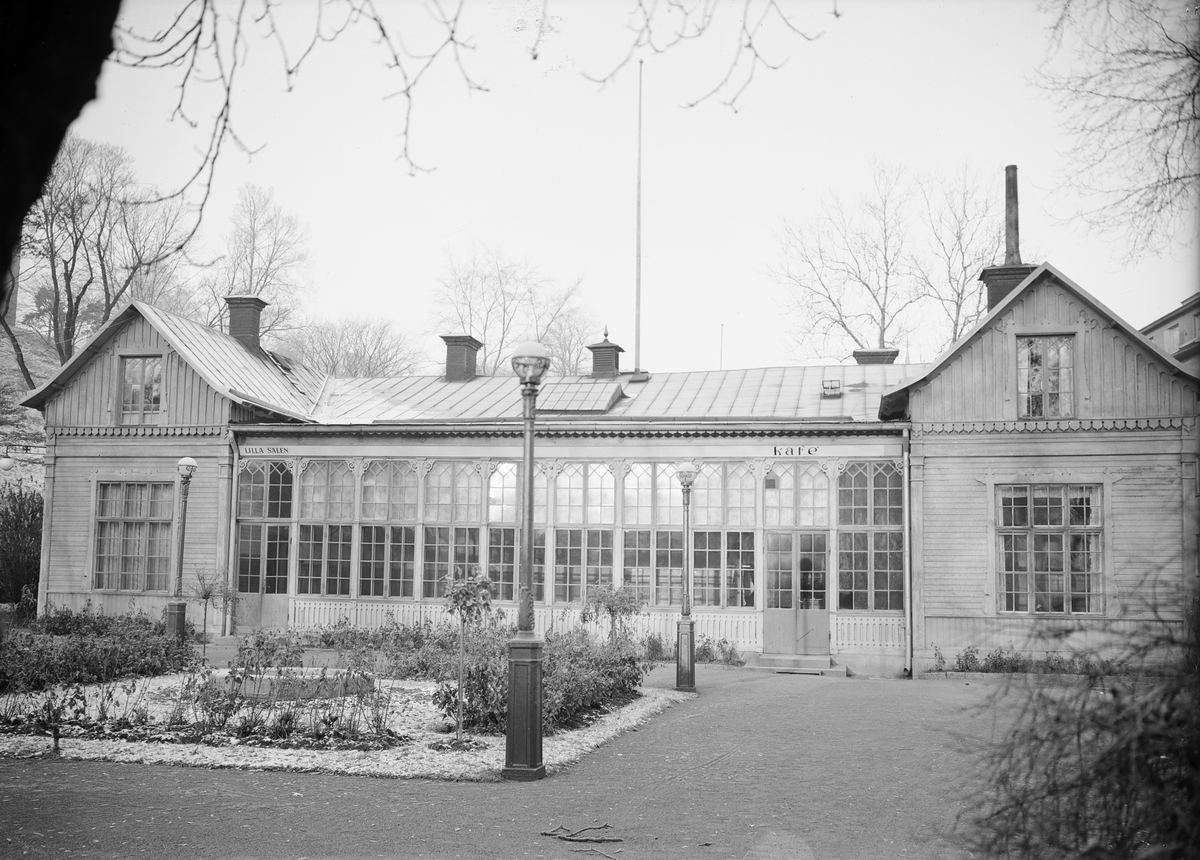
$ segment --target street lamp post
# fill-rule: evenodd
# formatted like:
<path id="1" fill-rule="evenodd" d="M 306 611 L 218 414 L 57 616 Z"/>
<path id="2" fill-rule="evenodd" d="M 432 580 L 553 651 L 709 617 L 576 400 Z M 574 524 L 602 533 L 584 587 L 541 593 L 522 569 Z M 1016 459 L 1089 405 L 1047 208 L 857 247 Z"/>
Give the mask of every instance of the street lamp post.
<path id="1" fill-rule="evenodd" d="M 691 561 L 690 506 L 691 490 L 698 470 L 696 464 L 684 461 L 676 466 L 676 475 L 682 487 L 684 527 L 683 541 L 684 545 L 683 592 L 681 618 L 678 624 L 677 649 L 677 690 L 695 692 L 695 648 L 694 621 L 691 615 Z"/>
<path id="2" fill-rule="evenodd" d="M 183 561 L 185 542 L 185 532 L 187 505 L 191 480 L 197 468 L 197 463 L 192 457 L 182 457 L 176 465 L 181 477 L 180 488 L 180 509 L 178 529 L 176 568 L 173 592 L 173 601 L 167 605 L 166 630 L 168 635 L 176 636 L 182 642 L 186 637 L 186 604 L 183 599 Z"/>
<path id="3" fill-rule="evenodd" d="M 502 772 L 503 779 L 528 781 L 545 777 L 542 746 L 542 703 L 543 641 L 534 633 L 533 592 L 534 429 L 538 385 L 551 364 L 549 354 L 540 343 L 528 342 L 517 346 L 512 357 L 512 366 L 521 383 L 524 427 L 522 529 L 519 563 L 520 575 L 517 635 L 509 642 L 509 675 L 505 765 Z"/>

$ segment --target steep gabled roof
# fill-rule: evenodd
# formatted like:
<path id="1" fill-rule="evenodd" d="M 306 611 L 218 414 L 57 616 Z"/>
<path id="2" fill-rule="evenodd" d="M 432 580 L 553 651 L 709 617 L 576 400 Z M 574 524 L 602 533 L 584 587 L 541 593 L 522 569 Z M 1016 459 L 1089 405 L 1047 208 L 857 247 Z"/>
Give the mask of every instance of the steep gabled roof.
<path id="1" fill-rule="evenodd" d="M 923 373 L 888 389 L 883 393 L 878 414 L 880 420 L 902 420 L 907 409 L 908 393 L 911 389 L 929 380 L 945 368 L 985 329 L 1017 302 L 1026 290 L 1044 277 L 1052 277 L 1062 286 L 1109 320 L 1119 331 L 1148 350 L 1163 362 L 1166 369 L 1193 382 L 1200 382 L 1167 353 L 1085 290 L 1050 264 L 1044 262 L 1016 286 L 969 331 L 931 363 Z"/>
<path id="2" fill-rule="evenodd" d="M 285 418 L 308 421 L 324 378 L 263 350 L 251 350 L 229 335 L 139 301 L 133 301 L 119 312 L 47 382 L 32 392 L 22 403 L 27 407 L 40 408 L 98 353 L 105 344 L 127 323 L 137 316 L 143 317 L 192 368 L 216 391 L 233 402 L 263 409 Z"/>

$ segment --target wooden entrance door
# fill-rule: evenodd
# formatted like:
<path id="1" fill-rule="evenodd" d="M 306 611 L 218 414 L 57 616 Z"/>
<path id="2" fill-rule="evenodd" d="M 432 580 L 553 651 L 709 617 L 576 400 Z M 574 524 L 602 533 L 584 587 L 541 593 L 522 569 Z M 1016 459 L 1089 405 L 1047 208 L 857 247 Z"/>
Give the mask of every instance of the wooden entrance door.
<path id="1" fill-rule="evenodd" d="M 240 524 L 238 539 L 238 575 L 237 580 L 238 602 L 235 609 L 235 625 L 238 632 L 264 628 L 273 629 L 286 629 L 288 622 L 288 578 L 290 547 L 290 529 L 288 525 L 264 524 Z"/>
<path id="2" fill-rule="evenodd" d="M 829 655 L 828 569 L 827 538 L 825 533 L 768 533 L 766 537 L 766 605 L 763 623 L 763 652 L 767 654 Z"/>

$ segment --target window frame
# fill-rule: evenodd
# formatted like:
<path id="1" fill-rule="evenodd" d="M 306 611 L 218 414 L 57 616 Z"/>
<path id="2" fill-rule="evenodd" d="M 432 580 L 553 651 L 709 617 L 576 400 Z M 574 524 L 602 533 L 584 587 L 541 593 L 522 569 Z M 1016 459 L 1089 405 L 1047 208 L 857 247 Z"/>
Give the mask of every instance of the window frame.
<path id="1" fill-rule="evenodd" d="M 165 385 L 167 353 L 160 350 L 132 348 L 116 351 L 116 382 L 113 395 L 113 413 L 116 425 L 132 427 L 147 426 L 160 426 L 165 423 L 166 413 L 166 389 Z M 143 361 L 157 359 L 159 363 L 157 408 L 153 410 L 144 409 L 145 399 L 143 390 L 143 408 L 136 413 L 125 411 L 126 380 L 126 361 Z M 126 414 L 139 416 L 140 420 L 134 421 L 126 420 Z M 144 390 L 146 384 L 143 374 L 141 386 Z"/>
<path id="2" fill-rule="evenodd" d="M 1087 618 L 1114 617 L 1119 610 L 1113 563 L 1112 528 L 1114 523 L 1112 503 L 1114 485 L 1122 477 L 1093 471 L 1064 474 L 1061 470 L 1054 472 L 1047 470 L 1015 470 L 988 474 L 981 482 L 987 495 L 987 561 L 983 608 L 984 614 L 993 617 L 1032 617 L 1063 618 L 1070 617 L 1070 613 L 1009 611 L 1003 609 L 1002 569 L 999 562 L 1002 545 L 999 535 L 1001 530 L 997 488 L 1008 485 L 1092 485 L 1100 488 L 1101 497 L 1100 508 L 1103 533 L 1100 554 L 1102 570 L 1099 579 L 1099 607 L 1096 611 L 1076 614 Z"/>
<path id="3" fill-rule="evenodd" d="M 1105 495 L 1101 485 L 1093 483 L 1048 481 L 1041 482 L 997 483 L 993 487 L 998 515 L 995 523 L 998 613 L 1004 615 L 1065 617 L 1102 615 L 1105 603 L 1104 576 L 1107 569 L 1104 558 L 1105 538 L 1108 522 L 1105 516 Z M 1094 489 L 1100 496 L 1095 505 L 1097 522 L 1072 522 L 1072 492 L 1076 488 L 1090 492 Z M 1075 537 L 1082 537 L 1088 545 L 1092 537 L 1099 538 L 1099 549 L 1084 548 L 1081 552 L 1086 557 L 1096 556 L 1101 570 L 1074 571 L 1072 567 Z M 1005 512 L 1009 507 L 1001 496 L 1008 489 L 1010 499 L 1021 498 L 1017 493 L 1024 490 L 1022 507 L 1011 506 L 1012 513 L 1023 512 L 1023 522 L 1005 522 Z M 1085 576 L 1093 587 L 1076 591 L 1071 584 L 1077 576 Z M 1024 557 L 1024 570 L 1010 570 L 1004 559 Z M 1009 587 L 1009 577 L 1025 579 L 1020 593 Z M 1056 576 L 1061 579 L 1061 585 L 1052 592 L 1048 583 L 1038 581 Z M 1081 594 L 1088 607 L 1076 610 L 1074 603 Z M 1046 570 L 1038 570 L 1038 555 L 1046 555 Z M 1038 523 L 1037 513 L 1044 508 L 1047 522 Z M 1039 499 L 1047 500 L 1056 497 L 1057 504 L 1038 505 Z M 1057 571 L 1050 564 L 1050 559 L 1057 556 L 1061 566 Z M 1038 607 L 1044 597 L 1050 606 Z M 1059 515 L 1057 523 L 1053 521 L 1056 509 Z M 1056 609 L 1056 599 L 1062 606 Z"/>
<path id="4" fill-rule="evenodd" d="M 1082 342 L 1078 330 L 1055 328 L 1037 329 L 1014 331 L 1012 342 L 1013 353 L 1014 385 L 1013 395 L 1017 420 L 1032 421 L 1070 419 L 1078 417 L 1076 395 L 1080 380 L 1076 373 L 1077 367 L 1078 346 Z M 1060 413 L 1055 415 L 1046 414 L 1047 401 L 1043 398 L 1042 415 L 1030 414 L 1027 406 L 1023 405 L 1023 397 L 1026 403 L 1033 393 L 1028 384 L 1022 394 L 1021 340 L 1047 341 L 1053 338 L 1066 339 L 1070 350 L 1070 389 L 1064 392 L 1061 382 L 1061 363 L 1059 389 L 1056 393 L 1049 391 L 1045 383 L 1043 354 L 1043 381 L 1039 394 L 1045 399 L 1051 394 L 1059 394 Z"/>
<path id="5" fill-rule="evenodd" d="M 180 477 L 177 473 L 164 470 L 137 474 L 97 473 L 91 478 L 88 547 L 90 591 L 111 594 L 138 594 L 161 595 L 171 593 L 174 575 L 178 566 L 178 501 L 180 497 Z M 147 572 L 145 568 L 151 543 L 148 530 L 141 556 L 142 569 L 129 574 L 119 570 L 103 573 L 115 577 L 117 587 L 107 587 L 99 584 L 102 572 L 100 558 L 101 522 L 137 522 L 166 524 L 167 554 L 155 558 L 166 558 L 165 586 L 162 590 L 145 588 Z M 147 484 L 147 516 L 134 518 L 101 516 L 100 487 L 106 484 Z M 149 517 L 150 486 L 157 484 L 171 486 L 170 517 Z M 139 578 L 138 587 L 121 588 L 121 578 L 132 575 Z M 118 542 L 124 539 L 118 535 Z M 125 557 L 119 554 L 115 558 Z"/>
<path id="6" fill-rule="evenodd" d="M 901 614 L 906 612 L 905 575 L 908 546 L 905 532 L 904 489 L 905 476 L 903 463 L 892 458 L 856 459 L 841 461 L 836 479 L 830 483 L 833 496 L 833 512 L 827 551 L 833 558 L 826 561 L 836 572 L 836 581 L 826 583 L 829 607 L 840 613 Z M 866 488 L 841 486 L 843 478 L 851 469 L 866 468 Z M 877 487 L 876 478 L 884 468 L 890 468 L 898 480 L 898 486 Z M 865 555 L 865 567 L 844 564 L 845 556 Z M 898 554 L 899 567 L 879 566 L 880 556 L 889 559 Z M 865 593 L 865 606 L 855 606 L 855 594 Z M 843 492 L 849 493 L 850 506 L 843 507 Z M 877 496 L 881 491 L 885 494 L 881 506 Z M 879 604 L 880 595 L 888 605 L 881 608 Z M 849 595 L 850 606 L 844 605 L 845 595 Z M 856 493 L 865 489 L 865 496 L 860 498 Z M 899 582 L 896 588 L 894 573 L 898 574 Z M 900 606 L 894 606 L 898 592 Z M 855 515 L 862 510 L 861 522 Z M 845 522 L 843 512 L 850 514 Z M 832 571 L 827 568 L 827 578 Z"/>

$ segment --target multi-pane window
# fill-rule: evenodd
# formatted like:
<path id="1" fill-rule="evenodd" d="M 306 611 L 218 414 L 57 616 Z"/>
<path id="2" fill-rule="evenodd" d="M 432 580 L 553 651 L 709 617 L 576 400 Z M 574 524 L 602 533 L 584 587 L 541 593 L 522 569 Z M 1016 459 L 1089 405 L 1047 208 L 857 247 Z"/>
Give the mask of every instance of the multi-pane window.
<path id="1" fill-rule="evenodd" d="M 1001 611 L 1013 612 L 1058 613 L 1094 613 L 1102 611 L 1103 531 L 1100 485 L 1086 484 L 997 485 L 997 518 Z"/>
<path id="2" fill-rule="evenodd" d="M 487 568 L 493 598 L 507 601 L 515 599 L 515 575 L 517 564 L 516 529 L 511 527 L 491 527 L 488 533 L 488 564 Z"/>
<path id="3" fill-rule="evenodd" d="M 683 520 L 682 489 L 675 474 L 675 465 L 660 463 L 635 463 L 629 467 L 624 477 L 623 498 L 624 537 L 622 586 L 636 594 L 640 600 L 665 605 L 678 605 L 682 603 L 683 574 Z"/>
<path id="4" fill-rule="evenodd" d="M 361 519 L 372 521 L 415 522 L 417 518 L 418 479 L 414 465 L 406 461 L 374 461 L 367 464 L 362 476 L 361 501 Z"/>
<path id="5" fill-rule="evenodd" d="M 613 531 L 605 529 L 555 529 L 555 602 L 580 603 L 588 597 L 585 589 L 612 588 L 614 563 L 613 546 Z"/>
<path id="6" fill-rule="evenodd" d="M 298 525 L 297 594 L 306 595 L 349 596 L 351 592 L 351 559 L 353 527 L 349 525 L 323 524 L 302 524 Z"/>
<path id="7" fill-rule="evenodd" d="M 255 523 L 240 523 L 238 527 L 238 590 L 243 593 L 286 594 L 288 585 L 290 526 Z"/>
<path id="8" fill-rule="evenodd" d="M 161 416 L 161 395 L 163 359 L 161 355 L 138 357 L 125 357 L 120 359 L 121 381 L 121 424 L 126 425 L 158 424 Z"/>
<path id="9" fill-rule="evenodd" d="M 827 564 L 827 534 L 821 533 L 768 531 L 765 535 L 766 545 L 765 561 L 766 569 L 766 608 L 826 609 Z"/>
<path id="10" fill-rule="evenodd" d="M 648 529 L 626 529 L 624 533 L 623 576 L 623 586 L 634 594 L 644 603 L 651 603 L 651 586 L 653 570 L 653 560 L 652 531 Z"/>
<path id="11" fill-rule="evenodd" d="M 356 501 L 356 477 L 350 463 L 343 460 L 311 460 L 306 463 L 299 477 L 297 567 L 297 593 L 306 595 L 351 596 L 353 536 Z M 366 491 L 374 512 L 376 502 L 375 486 Z M 369 578 L 366 584 L 372 591 L 375 585 Z"/>
<path id="12" fill-rule="evenodd" d="M 434 464 L 426 477 L 423 536 L 422 593 L 423 598 L 443 598 L 450 579 L 476 579 L 480 574 L 480 524 L 484 511 L 484 491 L 482 475 L 476 463 L 445 461 Z"/>
<path id="13" fill-rule="evenodd" d="M 903 609 L 904 594 L 903 477 L 901 469 L 892 461 L 878 462 L 850 462 L 838 478 L 837 496 L 839 532 L 837 536 L 838 550 L 838 609 L 886 611 Z"/>
<path id="14" fill-rule="evenodd" d="M 246 461 L 239 475 L 237 510 L 237 588 L 240 593 L 287 594 L 288 584 L 291 529 L 289 524 L 281 522 L 292 518 L 293 476 L 288 463 L 276 461 Z"/>
<path id="15" fill-rule="evenodd" d="M 793 553 L 794 535 L 789 532 L 767 532 L 765 536 L 765 573 L 766 607 L 770 609 L 793 609 Z"/>
<path id="16" fill-rule="evenodd" d="M 171 532 L 174 497 L 174 484 L 164 482 L 102 482 L 97 485 L 95 574 L 95 588 L 129 591 L 167 591 L 171 561 Z"/>
<path id="17" fill-rule="evenodd" d="M 301 520 L 321 520 L 344 521 L 352 520 L 354 515 L 355 475 L 349 463 L 342 460 L 309 461 L 303 470 L 299 482 L 299 516 Z"/>
<path id="18" fill-rule="evenodd" d="M 764 477 L 764 518 L 766 527 L 790 526 L 815 527 L 829 526 L 829 478 L 817 464 L 785 464 L 776 466 Z"/>
<path id="19" fill-rule="evenodd" d="M 415 584 L 415 537 L 418 518 L 418 478 L 413 464 L 406 461 L 374 461 L 367 464 L 362 475 L 360 497 L 360 515 L 362 520 L 381 524 L 360 526 L 359 595 L 375 597 L 413 597 Z"/>
<path id="20" fill-rule="evenodd" d="M 556 602 L 580 603 L 586 600 L 590 589 L 613 588 L 614 549 L 614 533 L 612 529 L 616 514 L 616 490 L 614 477 L 608 465 L 572 463 L 561 468 L 555 480 L 555 519 L 558 524 L 580 527 L 554 529 L 554 598 Z"/>
<path id="21" fill-rule="evenodd" d="M 287 463 L 282 462 L 246 461 L 239 477 L 238 500 L 238 518 L 290 519 L 292 514 L 293 476 Z"/>
<path id="22" fill-rule="evenodd" d="M 415 549 L 415 527 L 411 525 L 405 526 L 365 526 L 361 526 L 360 556 L 360 578 L 359 595 L 364 596 L 410 598 L 414 596 Z"/>
<path id="23" fill-rule="evenodd" d="M 488 522 L 493 523 L 516 523 L 519 517 L 518 504 L 518 468 L 516 463 L 499 463 L 490 477 L 488 487 Z"/>
<path id="24" fill-rule="evenodd" d="M 481 476 L 476 464 L 469 462 L 440 462 L 433 465 L 426 478 L 425 521 L 448 523 L 480 522 L 482 516 L 483 487 Z"/>
<path id="25" fill-rule="evenodd" d="M 1069 417 L 1073 415 L 1073 338 L 1069 335 L 1023 336 L 1017 338 L 1018 413 L 1020 418 L 1044 418 Z"/>
<path id="26" fill-rule="evenodd" d="M 683 583 L 684 547 L 682 531 L 661 531 L 655 531 L 655 602 L 660 605 L 678 605 L 682 604 Z"/>
<path id="27" fill-rule="evenodd" d="M 797 554 L 798 580 L 795 585 L 795 593 L 801 609 L 826 609 L 827 563 L 826 534 L 799 534 L 798 539 Z"/>
<path id="28" fill-rule="evenodd" d="M 474 579 L 479 576 L 480 550 L 479 537 L 480 531 L 478 527 L 425 526 L 423 530 L 424 548 L 422 593 L 425 598 L 441 598 L 445 596 L 450 579 Z"/>
<path id="29" fill-rule="evenodd" d="M 754 574 L 755 548 L 753 532 L 699 530 L 693 533 L 693 600 L 696 606 L 754 607 Z"/>

